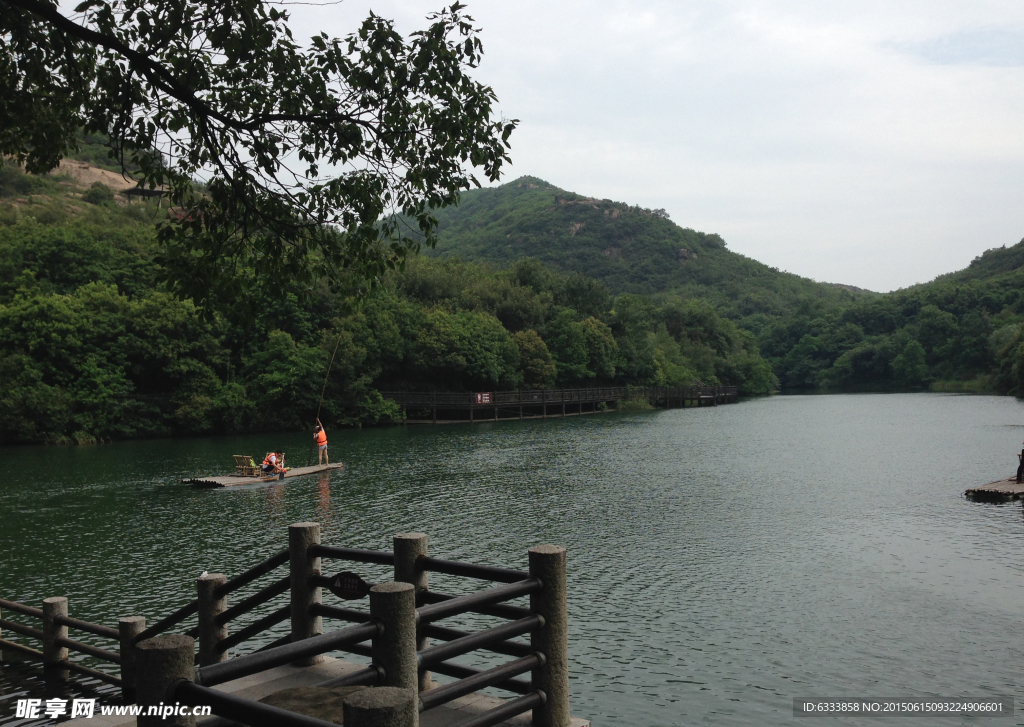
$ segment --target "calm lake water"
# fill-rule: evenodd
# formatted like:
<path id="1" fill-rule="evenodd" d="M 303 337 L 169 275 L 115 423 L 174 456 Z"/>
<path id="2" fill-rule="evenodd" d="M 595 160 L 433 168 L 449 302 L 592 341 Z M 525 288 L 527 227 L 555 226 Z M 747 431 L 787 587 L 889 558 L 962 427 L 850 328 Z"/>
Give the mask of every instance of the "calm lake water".
<path id="1" fill-rule="evenodd" d="M 91 447 L 3 449 L 0 482 L 0 597 L 37 605 L 47 595 L 68 595 L 72 616 L 115 626 L 118 615 L 144 614 L 151 622 L 194 597 L 194 579 L 203 569 L 234 574 L 285 546 L 287 524 L 312 519 L 323 523 L 325 543 L 387 549 L 393 532 L 427 531 L 435 556 L 525 568 L 527 547 L 548 542 L 568 546 L 573 713 L 603 725 L 750 725 L 835 722 L 828 718 L 792 718 L 793 697 L 901 699 L 1012 697 L 1024 705 L 1024 518 L 1020 504 L 984 505 L 963 500 L 963 489 L 1012 474 L 1024 432 L 1024 406 L 1012 398 L 921 394 L 917 395 L 780 396 L 728 406 L 495 424 L 331 432 L 331 455 L 346 462 L 344 471 L 254 487 L 199 491 L 177 483 L 182 476 L 230 470 L 231 454 L 283 447 L 293 465 L 305 463 L 307 438 L 298 435 L 132 442 Z M 39 681 L 22 667 L 0 672 L 0 723 L 13 719 L 15 697 L 43 694 Z M 917 719 L 914 724 L 1024 724 L 1024 709 L 1013 717 Z M 357 566 L 367 578 L 384 578 L 383 570 Z M 844 726 L 890 721 L 850 717 Z M 93 687 L 77 680 L 72 691 L 85 694 Z M 439 588 L 457 587 L 432 575 Z"/>

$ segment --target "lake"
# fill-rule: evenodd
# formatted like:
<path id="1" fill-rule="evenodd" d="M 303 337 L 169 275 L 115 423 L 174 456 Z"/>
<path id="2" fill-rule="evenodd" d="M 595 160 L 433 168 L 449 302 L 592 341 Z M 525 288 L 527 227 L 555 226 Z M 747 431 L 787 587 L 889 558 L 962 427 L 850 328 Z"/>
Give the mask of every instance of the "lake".
<path id="1" fill-rule="evenodd" d="M 232 454 L 284 448 L 292 465 L 306 463 L 307 435 L 269 435 L 123 442 L 93 447 L 0 448 L 0 597 L 38 606 L 44 596 L 68 595 L 71 616 L 114 626 L 119 615 L 145 615 L 151 623 L 194 597 L 194 578 L 204 570 L 235 574 L 285 546 L 287 524 L 311 519 L 324 524 L 324 543 L 389 550 L 392 533 L 416 530 L 430 534 L 432 556 L 524 568 L 528 546 L 551 542 L 568 547 L 572 712 L 602 725 L 758 725 L 790 722 L 794 697 L 877 699 L 1024 698 L 1019 672 L 1024 658 L 1024 515 L 1020 504 L 975 504 L 962 499 L 964 489 L 1012 474 L 1024 432 L 1024 404 L 1012 398 L 931 394 L 779 396 L 712 408 L 644 412 L 492 424 L 330 431 L 332 456 L 347 463 L 344 471 L 258 486 L 200 491 L 178 484 L 181 477 L 230 470 Z M 40 682 L 22 667 L 0 672 L 0 723 L 12 720 L 16 696 L 42 695 Z M 1022 717 L 925 719 L 928 724 L 1024 724 Z M 877 724 L 879 719 L 847 717 L 843 725 Z M 358 566 L 367 577 L 384 578 L 383 570 Z M 798 719 L 809 726 L 829 718 Z"/>

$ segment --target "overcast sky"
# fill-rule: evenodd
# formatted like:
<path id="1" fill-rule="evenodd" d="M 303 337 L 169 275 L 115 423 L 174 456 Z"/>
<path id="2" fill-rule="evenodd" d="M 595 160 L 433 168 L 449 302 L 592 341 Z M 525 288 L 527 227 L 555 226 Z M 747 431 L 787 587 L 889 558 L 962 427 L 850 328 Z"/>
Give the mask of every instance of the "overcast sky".
<path id="1" fill-rule="evenodd" d="M 481 30 L 486 57 L 475 77 L 495 88 L 502 115 L 522 121 L 512 138 L 513 165 L 506 180 L 529 174 L 576 193 L 664 209 L 682 226 L 723 235 L 732 250 L 800 275 L 887 292 L 962 268 L 987 248 L 1016 244 L 1024 235 L 1024 2 L 917 0 L 677 2 L 544 2 L 467 2 Z M 404 33 L 424 26 L 426 13 L 443 7 L 440 2 L 346 2 L 329 7 L 289 7 L 302 37 L 322 30 L 339 37 L 354 29 L 369 10 L 394 20 Z"/>

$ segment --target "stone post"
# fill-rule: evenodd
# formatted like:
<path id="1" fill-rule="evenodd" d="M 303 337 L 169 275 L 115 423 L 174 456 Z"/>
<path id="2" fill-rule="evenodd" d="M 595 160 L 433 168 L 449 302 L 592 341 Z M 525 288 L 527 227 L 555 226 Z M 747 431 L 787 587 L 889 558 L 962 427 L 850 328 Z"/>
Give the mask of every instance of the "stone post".
<path id="1" fill-rule="evenodd" d="M 414 689 L 405 689 L 385 686 L 358 690 L 345 698 L 343 702 L 343 724 L 347 727 L 418 727 L 418 699 Z"/>
<path id="2" fill-rule="evenodd" d="M 43 600 L 43 661 L 47 679 L 59 681 L 66 681 L 70 678 L 68 670 L 60 666 L 59 662 L 67 660 L 69 655 L 68 649 L 57 645 L 56 641 L 60 638 L 66 639 L 68 635 L 68 629 L 66 625 L 60 625 L 56 623 L 56 616 L 68 616 L 68 599 L 64 597 L 51 597 Z"/>
<path id="3" fill-rule="evenodd" d="M 291 639 L 292 643 L 323 633 L 322 617 L 310 615 L 310 609 L 313 604 L 320 604 L 322 600 L 321 587 L 309 584 L 312 576 L 321 574 L 321 559 L 310 557 L 308 551 L 311 545 L 320 543 L 320 524 L 313 522 L 303 522 L 289 525 L 289 534 L 291 607 Z M 309 666 L 323 662 L 323 655 L 316 655 L 295 661 L 295 666 Z"/>
<path id="4" fill-rule="evenodd" d="M 183 635 L 157 635 L 136 645 L 136 673 L 137 704 L 145 708 L 152 706 L 174 708 L 175 704 L 165 704 L 170 685 L 180 679 L 194 681 L 194 665 L 195 643 L 193 638 Z M 166 719 L 159 714 L 148 715 L 144 713 L 137 718 L 137 727 L 195 727 L 195 717 L 191 715 L 169 715 Z"/>
<path id="5" fill-rule="evenodd" d="M 226 660 L 228 656 L 226 652 L 220 652 L 214 647 L 228 635 L 228 624 L 218 625 L 214 619 L 227 609 L 227 596 L 215 596 L 215 590 L 227 582 L 227 576 L 219 573 L 207 573 L 197 579 L 199 659 L 200 667 Z"/>
<path id="6" fill-rule="evenodd" d="M 145 630 L 146 624 L 146 618 L 137 616 L 119 618 L 118 624 L 120 653 L 121 662 L 120 668 L 122 683 L 122 693 L 127 704 L 135 699 L 137 671 L 136 664 L 136 646 L 134 642 L 135 638 Z"/>
<path id="7" fill-rule="evenodd" d="M 370 592 L 370 616 L 382 625 L 382 633 L 372 640 L 372 662 L 385 670 L 383 686 L 418 690 L 416 638 L 415 590 L 413 585 L 406 583 L 384 583 L 371 587 Z"/>
<path id="8" fill-rule="evenodd" d="M 541 615 L 545 621 L 544 626 L 531 634 L 531 646 L 534 651 L 543 653 L 545 657 L 544 665 L 534 670 L 532 676 L 534 686 L 546 694 L 546 703 L 533 709 L 533 724 L 537 727 L 566 727 L 570 723 L 568 669 L 568 643 L 566 565 L 566 548 L 554 545 L 540 545 L 529 550 L 529 575 L 539 578 L 543 584 L 542 591 L 530 595 L 530 606 L 532 611 Z"/>
<path id="9" fill-rule="evenodd" d="M 419 597 L 420 592 L 428 588 L 429 573 L 417 565 L 417 559 L 421 556 L 428 556 L 428 535 L 421 533 L 406 533 L 395 535 L 393 539 L 393 547 L 395 555 L 394 574 L 395 582 L 412 584 L 415 588 L 416 606 L 421 605 Z M 430 671 L 425 671 L 419 675 L 419 691 L 426 691 L 433 687 Z M 426 637 L 419 637 L 416 644 L 417 651 L 422 651 L 429 647 L 430 639 Z"/>

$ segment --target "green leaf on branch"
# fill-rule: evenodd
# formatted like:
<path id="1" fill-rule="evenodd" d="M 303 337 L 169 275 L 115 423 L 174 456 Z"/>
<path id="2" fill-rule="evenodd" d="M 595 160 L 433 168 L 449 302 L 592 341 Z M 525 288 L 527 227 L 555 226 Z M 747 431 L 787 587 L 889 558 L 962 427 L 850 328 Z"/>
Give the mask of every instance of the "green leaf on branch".
<path id="1" fill-rule="evenodd" d="M 258 0 L 182 3 L 177 0 L 88 0 L 77 7 L 80 18 L 68 18 L 49 0 L 0 0 L 0 154 L 18 159 L 31 172 L 48 172 L 76 145 L 79 129 L 108 135 L 113 158 L 146 188 L 163 188 L 174 211 L 159 233 L 170 289 L 207 311 L 224 310 L 240 316 L 259 300 L 274 295 L 285 277 L 309 291 L 321 283 L 359 295 L 379 285 L 381 275 L 422 246 L 434 246 L 436 222 L 429 211 L 458 203 L 459 192 L 478 183 L 470 168 L 478 166 L 489 181 L 497 181 L 508 158 L 507 140 L 518 122 L 495 118 L 493 90 L 467 75 L 482 54 L 479 38 L 459 2 L 427 17 L 428 29 L 402 37 L 390 21 L 371 13 L 356 31 L 341 40 L 318 34 L 304 48 L 293 41 L 286 14 Z M 399 217 L 416 224 L 399 226 Z"/>

